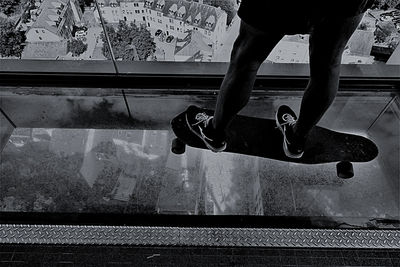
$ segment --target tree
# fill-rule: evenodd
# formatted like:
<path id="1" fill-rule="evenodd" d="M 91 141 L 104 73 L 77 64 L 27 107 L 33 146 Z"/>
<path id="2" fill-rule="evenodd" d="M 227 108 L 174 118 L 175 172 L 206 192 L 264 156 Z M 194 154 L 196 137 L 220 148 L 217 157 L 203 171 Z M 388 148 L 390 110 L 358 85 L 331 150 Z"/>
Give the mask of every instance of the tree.
<path id="1" fill-rule="evenodd" d="M 106 27 L 115 58 L 115 59 L 126 60 L 134 61 L 135 60 L 145 61 L 154 54 L 156 47 L 154 40 L 149 31 L 142 25 L 139 27 L 132 23 L 129 25 L 124 21 L 120 21 L 118 25 L 117 29 L 107 24 Z M 111 57 L 106 38 L 103 33 L 101 37 L 104 43 L 102 50 L 103 54 L 107 59 L 111 59 Z"/>
<path id="2" fill-rule="evenodd" d="M 393 34 L 387 39 L 389 39 L 388 44 L 388 46 L 392 53 L 394 52 L 394 51 L 397 47 L 400 41 L 400 39 L 397 34 Z"/>
<path id="3" fill-rule="evenodd" d="M 375 35 L 375 39 L 377 43 L 382 43 L 386 41 L 387 35 L 382 31 L 378 28 L 377 28 L 374 34 Z"/>
<path id="4" fill-rule="evenodd" d="M 372 8 L 381 9 L 385 10 L 393 8 L 398 8 L 398 7 L 400 4 L 400 0 L 375 0 L 374 4 L 373 4 Z"/>
<path id="5" fill-rule="evenodd" d="M 84 2 L 86 6 L 90 6 L 94 1 L 95 0 L 84 0 Z"/>
<path id="6" fill-rule="evenodd" d="M 14 24 L 10 21 L 0 18 L 0 55 L 4 57 L 19 57 L 21 56 L 26 38 L 25 33 L 15 29 Z"/>
<path id="7" fill-rule="evenodd" d="M 73 39 L 72 41 L 68 41 L 67 46 L 67 48 L 68 52 L 72 52 L 72 56 L 78 56 L 85 52 L 87 49 L 88 45 L 84 43 L 80 40 Z"/>
<path id="8" fill-rule="evenodd" d="M 27 23 L 30 18 L 31 20 L 31 17 L 30 12 L 25 12 L 21 15 L 21 19 L 22 23 Z"/>
<path id="9" fill-rule="evenodd" d="M 66 157 L 62 157 L 54 153 L 42 146 L 48 141 L 42 141 L 38 142 L 28 141 L 23 147 L 12 147 L 12 145 L 5 148 L 2 153 L 2 161 L 0 165 L 0 178 L 1 176 L 0 198 L 8 197 L 15 210 L 21 210 L 27 212 L 34 211 L 36 203 L 36 208 L 43 208 L 43 211 L 72 212 L 76 212 L 84 208 L 90 191 L 85 180 L 81 178 L 79 172 L 82 165 L 84 155 L 79 153 Z"/>
<path id="10" fill-rule="evenodd" d="M 359 24 L 358 29 L 361 30 L 367 30 L 368 28 L 368 24 L 364 22 L 363 22 Z"/>
<path id="11" fill-rule="evenodd" d="M 85 0 L 77 0 L 78 3 L 80 8 L 81 8 L 82 13 L 84 13 L 85 9 Z"/>
<path id="12" fill-rule="evenodd" d="M 80 8 L 81 8 L 82 13 L 86 12 L 85 11 L 85 6 L 89 7 L 94 1 L 95 0 L 77 0 L 78 3 Z"/>
<path id="13" fill-rule="evenodd" d="M 2 12 L 6 15 L 8 16 L 15 12 L 16 7 L 19 5 L 20 1 L 21 0 L 1 0 L 0 3 L 0 12 Z"/>
<path id="14" fill-rule="evenodd" d="M 400 0 L 386 0 L 385 3 L 384 7 L 385 9 L 389 9 L 394 8 L 400 4 Z"/>
<path id="15" fill-rule="evenodd" d="M 390 35 L 396 31 L 396 29 L 394 23 L 389 21 L 390 22 L 380 22 L 376 25 L 375 36 L 376 40 L 378 43 L 382 43 L 386 41 Z"/>
<path id="16" fill-rule="evenodd" d="M 236 11 L 234 7 L 234 1 L 230 0 L 205 0 L 204 3 L 205 4 L 210 5 L 215 7 L 219 7 L 227 13 L 227 25 L 229 25 L 236 14 Z"/>

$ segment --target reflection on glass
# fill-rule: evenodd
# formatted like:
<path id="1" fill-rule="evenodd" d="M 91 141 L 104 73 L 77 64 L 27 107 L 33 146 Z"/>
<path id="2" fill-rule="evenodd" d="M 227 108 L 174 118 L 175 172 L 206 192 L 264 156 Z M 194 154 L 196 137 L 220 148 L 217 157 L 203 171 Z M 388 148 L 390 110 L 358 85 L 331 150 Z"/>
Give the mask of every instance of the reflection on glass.
<path id="1" fill-rule="evenodd" d="M 336 163 L 312 165 L 291 163 L 231 153 L 213 153 L 209 151 L 187 147 L 184 154 L 178 155 L 171 153 L 170 144 L 174 136 L 168 126 L 168 121 L 183 108 L 192 103 L 203 106 L 212 106 L 214 100 L 207 98 L 184 96 L 161 97 L 128 95 L 128 102 L 137 121 L 133 129 L 94 129 L 86 127 L 80 129 L 40 127 L 40 123 L 47 125 L 55 121 L 51 112 L 44 121 L 35 122 L 36 127 L 29 127 L 29 120 L 17 122 L 27 128 L 15 128 L 1 155 L 0 170 L 0 211 L 27 212 L 69 212 L 145 214 L 239 215 L 320 217 L 339 227 L 349 225 L 387 227 L 399 227 L 398 223 L 387 225 L 379 219 L 399 220 L 399 172 L 398 168 L 399 152 L 399 107 L 394 104 L 376 119 L 391 99 L 387 96 L 354 96 L 339 95 L 319 125 L 335 130 L 363 135 L 374 141 L 379 148 L 379 156 L 370 162 L 353 164 L 355 175 L 352 179 L 339 179 L 336 174 Z M 243 111 L 243 115 L 273 118 L 277 107 L 284 103 L 298 111 L 301 98 L 294 96 L 267 96 L 253 99 Z M 15 107 L 27 101 L 25 97 L 15 96 L 14 101 L 6 98 L 12 105 L 3 105 L 4 110 L 12 117 L 19 117 Z M 39 110 L 30 112 L 34 116 L 43 114 L 42 105 L 35 105 Z M 63 116 L 70 119 L 66 110 Z M 130 121 L 120 121 L 122 126 Z M 78 104 L 83 102 L 79 99 L 74 99 Z M 87 122 L 93 121 L 89 116 Z"/>
<path id="2" fill-rule="evenodd" d="M 96 21 L 95 16 L 96 10 L 94 9 L 92 0 L 14 0 L 14 2 L 10 1 L 4 1 L 0 6 L 0 28 L 3 35 L 0 39 L 5 41 L 0 44 L 0 53 L 3 58 L 37 59 L 87 60 L 98 59 L 105 59 L 99 51 L 102 45 L 99 38 L 102 31 L 101 25 Z"/>
<path id="3" fill-rule="evenodd" d="M 78 129 L 74 130 L 60 129 L 32 129 L 23 128 L 15 130 L 9 141 L 9 145 L 4 149 L 1 165 L 1 181 L 2 211 L 98 212 L 155 212 L 157 200 L 165 170 L 163 164 L 166 160 L 168 132 L 161 131 L 91 130 Z"/>

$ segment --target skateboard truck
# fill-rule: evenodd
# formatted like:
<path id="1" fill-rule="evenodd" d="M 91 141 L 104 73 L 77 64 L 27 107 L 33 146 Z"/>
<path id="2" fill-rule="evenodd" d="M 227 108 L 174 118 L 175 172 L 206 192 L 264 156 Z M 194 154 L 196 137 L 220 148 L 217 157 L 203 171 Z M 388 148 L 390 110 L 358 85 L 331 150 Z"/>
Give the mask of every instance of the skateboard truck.
<path id="1" fill-rule="evenodd" d="M 348 179 L 353 177 L 354 175 L 354 171 L 352 163 L 349 161 L 340 161 L 336 166 L 337 171 L 337 175 L 339 178 Z"/>
<path id="2" fill-rule="evenodd" d="M 179 139 L 180 138 L 176 138 L 172 140 L 171 151 L 175 154 L 181 154 L 185 153 L 186 144 Z"/>

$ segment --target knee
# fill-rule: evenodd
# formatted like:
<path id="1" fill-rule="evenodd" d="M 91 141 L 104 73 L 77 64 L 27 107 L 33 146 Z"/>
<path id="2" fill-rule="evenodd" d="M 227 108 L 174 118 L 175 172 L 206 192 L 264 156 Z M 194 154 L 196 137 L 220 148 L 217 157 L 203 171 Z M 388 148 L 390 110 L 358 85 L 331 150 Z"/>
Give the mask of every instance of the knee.
<path id="1" fill-rule="evenodd" d="M 230 65 L 238 72 L 242 72 L 246 73 L 251 72 L 257 72 L 262 62 L 257 61 L 253 60 L 250 60 L 247 58 L 239 55 L 239 56 L 231 60 L 231 61 Z"/>
<path id="2" fill-rule="evenodd" d="M 317 79 L 311 78 L 308 86 L 306 90 L 310 93 L 310 92 L 314 92 L 312 94 L 318 99 L 322 102 L 329 102 L 335 98 L 338 90 L 339 81 L 338 80 L 324 79 Z"/>
<path id="3" fill-rule="evenodd" d="M 340 59 L 336 59 L 331 61 L 330 60 L 326 60 L 318 62 L 315 60 L 310 63 L 310 80 L 320 85 L 324 85 L 335 84 L 338 82 L 340 77 L 341 61 Z"/>
<path id="4" fill-rule="evenodd" d="M 232 50 L 231 55 L 230 61 L 231 65 L 235 67 L 236 70 L 251 71 L 257 71 L 261 64 L 262 64 L 263 60 L 258 57 L 257 56 L 257 51 L 252 50 L 247 46 L 246 42 L 247 41 L 242 38 L 238 38 L 235 42 Z"/>

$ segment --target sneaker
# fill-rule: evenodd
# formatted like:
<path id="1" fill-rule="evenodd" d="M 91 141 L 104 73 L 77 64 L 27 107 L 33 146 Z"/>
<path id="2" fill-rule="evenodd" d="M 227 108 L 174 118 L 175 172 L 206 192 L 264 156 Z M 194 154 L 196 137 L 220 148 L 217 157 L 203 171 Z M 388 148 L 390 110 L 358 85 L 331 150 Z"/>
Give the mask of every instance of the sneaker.
<path id="1" fill-rule="evenodd" d="M 195 106 L 190 106 L 186 112 L 186 121 L 189 128 L 195 135 L 199 137 L 210 150 L 214 152 L 221 152 L 225 150 L 227 145 L 224 134 L 218 134 L 214 129 L 212 125 L 212 121 L 213 117 L 211 114 L 207 114 L 206 110 L 199 108 Z"/>
<path id="2" fill-rule="evenodd" d="M 294 111 L 289 107 L 285 105 L 281 105 L 276 114 L 276 123 L 278 127 L 282 133 L 284 138 L 283 145 L 283 149 L 286 156 L 292 158 L 300 158 L 303 156 L 305 139 L 298 138 L 294 138 L 293 128 L 297 120 L 297 117 Z"/>

